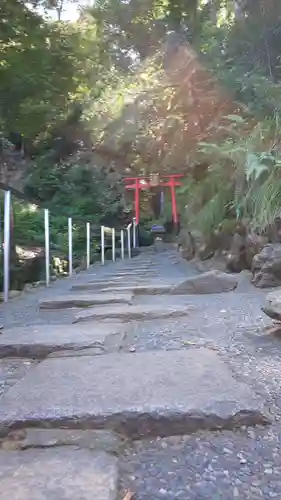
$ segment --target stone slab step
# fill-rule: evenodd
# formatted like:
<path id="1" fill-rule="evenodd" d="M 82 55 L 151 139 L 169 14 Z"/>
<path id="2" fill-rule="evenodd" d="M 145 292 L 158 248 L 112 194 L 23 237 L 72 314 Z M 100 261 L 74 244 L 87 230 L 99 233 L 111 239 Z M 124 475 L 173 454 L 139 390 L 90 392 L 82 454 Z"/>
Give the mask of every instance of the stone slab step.
<path id="1" fill-rule="evenodd" d="M 116 272 L 115 276 L 124 278 L 125 277 L 131 277 L 136 278 L 140 277 L 140 278 L 148 275 L 151 276 L 157 276 L 158 274 L 158 273 L 151 270 L 145 272 L 141 272 L 137 270 L 135 272 L 134 270 L 130 271 L 126 270 L 127 271 L 122 271 Z"/>
<path id="2" fill-rule="evenodd" d="M 49 449 L 20 451 L 0 452 L 0 468 L 1 472 L 0 491 L 0 498 L 4 500 L 8 499 L 21 500 L 35 500 L 44 499 L 57 500 L 61 499 L 74 500 L 82 499 L 87 500 L 117 500 L 118 478 L 117 458 L 104 452 L 95 452 L 85 449 L 78 449 L 74 446 Z"/>
<path id="3" fill-rule="evenodd" d="M 99 291 L 106 293 L 117 293 L 121 292 L 126 293 L 132 293 L 135 295 L 160 295 L 167 294 L 171 293 L 172 287 L 168 285 L 149 285 L 151 284 L 144 285 L 141 284 L 137 285 L 130 285 L 125 286 L 121 285 L 117 286 L 106 286 Z"/>
<path id="4" fill-rule="evenodd" d="M 267 423 L 269 418 L 260 401 L 248 386 L 234 378 L 228 367 L 214 351 L 201 347 L 180 350 L 109 354 L 105 356 L 51 359 L 47 359 L 28 372 L 26 376 L 2 397 L 0 411 L 0 429 L 2 433 L 6 429 L 36 426 L 72 428 L 107 428 L 133 438 L 145 437 L 151 435 L 166 435 L 190 433 L 200 429 L 234 428 L 238 426 Z"/>
<path id="5" fill-rule="evenodd" d="M 130 286 L 132 286 L 133 282 L 139 280 L 126 281 L 124 284 L 123 279 L 121 282 L 110 280 L 112 281 L 102 280 L 104 281 L 90 282 L 78 284 L 73 285 L 71 288 L 72 291 L 91 291 L 100 290 L 104 288 L 111 288 L 115 291 L 115 287 L 117 290 L 120 285 L 121 290 L 123 286 L 126 289 L 127 286 L 129 293 L 130 291 Z"/>
<path id="6" fill-rule="evenodd" d="M 152 278 L 157 277 L 158 277 L 160 273 L 153 271 L 140 272 L 136 271 L 130 271 L 126 270 L 121 272 L 115 271 L 111 273 L 102 275 L 87 274 L 88 281 L 93 281 L 97 282 L 105 280 L 115 281 L 119 281 L 131 279 L 140 279 L 147 278 L 148 276 Z"/>
<path id="7" fill-rule="evenodd" d="M 145 294 L 153 294 L 169 293 L 172 286 L 160 280 L 156 280 L 160 282 L 155 285 L 155 280 L 149 282 L 145 279 L 141 280 L 137 279 L 137 280 L 125 281 L 110 281 L 82 283 L 77 285 L 73 285 L 71 288 L 72 291 L 95 291 L 99 290 L 99 292 L 115 293 L 118 292 L 124 293 Z"/>
<path id="8" fill-rule="evenodd" d="M 122 293 L 118 294 L 114 293 L 109 293 L 107 294 L 80 294 L 74 295 L 74 294 L 59 296 L 52 299 L 43 300 L 39 302 L 40 309 L 51 309 L 76 308 L 80 308 L 87 307 L 95 305 L 110 304 L 131 304 L 133 295 L 130 293 Z"/>
<path id="9" fill-rule="evenodd" d="M 100 276 L 94 277 L 94 276 L 89 274 L 87 277 L 88 279 L 90 276 L 90 280 L 87 280 L 87 283 L 103 283 L 104 281 L 108 281 L 117 282 L 124 280 L 122 276 L 111 275 L 107 275 L 102 277 Z"/>
<path id="10" fill-rule="evenodd" d="M 51 448 L 61 446 L 71 446 L 109 453 L 116 455 L 121 454 L 130 443 L 125 437 L 109 430 L 77 429 L 29 428 L 25 428 L 18 431 L 12 431 L 7 435 L 0 438 L 0 450 L 10 451 L 21 450 L 26 450 L 32 448 Z"/>
<path id="11" fill-rule="evenodd" d="M 116 323 L 100 323 L 88 323 L 64 325 L 56 324 L 15 327 L 2 330 L 2 335 L 0 335 L 0 357 L 28 357 L 43 358 L 51 353 L 65 351 L 70 351 L 75 352 L 86 349 L 89 350 L 95 348 L 102 351 L 117 350 L 126 332 L 125 325 Z"/>
<path id="12" fill-rule="evenodd" d="M 125 321 L 138 320 L 145 320 L 182 317 L 189 315 L 190 311 L 193 310 L 192 306 L 188 306 L 162 307 L 158 305 L 150 305 L 118 306 L 116 305 L 109 308 L 102 307 L 98 308 L 88 308 L 77 313 L 74 319 L 74 323 L 79 322 L 93 320 L 112 320 L 112 319 Z"/>

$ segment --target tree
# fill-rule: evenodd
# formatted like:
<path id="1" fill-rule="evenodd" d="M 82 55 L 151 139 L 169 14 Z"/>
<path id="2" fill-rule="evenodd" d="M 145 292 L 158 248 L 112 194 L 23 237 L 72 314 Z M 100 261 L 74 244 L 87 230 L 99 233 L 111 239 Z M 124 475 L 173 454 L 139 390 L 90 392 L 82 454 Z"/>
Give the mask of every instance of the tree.
<path id="1" fill-rule="evenodd" d="M 55 14 L 56 20 L 60 22 L 62 19 L 63 14 L 66 8 L 72 5 L 79 6 L 79 0 L 31 0 L 28 4 L 32 6 L 35 10 L 43 12 L 47 15 L 51 14 Z"/>

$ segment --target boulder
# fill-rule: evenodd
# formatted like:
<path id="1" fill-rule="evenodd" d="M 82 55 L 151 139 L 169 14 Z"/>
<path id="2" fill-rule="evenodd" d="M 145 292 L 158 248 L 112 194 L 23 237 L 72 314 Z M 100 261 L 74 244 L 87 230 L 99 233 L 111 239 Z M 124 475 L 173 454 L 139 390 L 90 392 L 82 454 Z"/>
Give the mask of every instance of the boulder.
<path id="1" fill-rule="evenodd" d="M 197 250 L 196 255 L 203 261 L 209 260 L 210 259 L 214 256 L 215 250 L 216 249 L 211 247 L 213 246 L 211 245 L 207 242 L 200 245 L 200 246 Z"/>
<path id="2" fill-rule="evenodd" d="M 239 233 L 235 233 L 232 238 L 229 251 L 227 257 L 227 267 L 229 271 L 236 273 L 240 273 L 243 269 L 247 269 L 248 265 L 246 259 L 246 246 L 245 237 Z"/>
<path id="3" fill-rule="evenodd" d="M 182 258 L 186 259 L 187 260 L 191 260 L 195 255 L 196 248 L 196 244 L 194 239 L 191 233 L 187 228 L 183 228 L 180 232 L 177 238 L 177 243 L 181 253 Z"/>
<path id="4" fill-rule="evenodd" d="M 218 270 L 222 272 L 226 272 L 227 270 L 227 252 L 222 252 L 216 251 L 213 257 L 207 260 L 202 261 L 196 257 L 192 260 L 192 264 L 200 273 L 205 272 L 213 270 Z"/>
<path id="5" fill-rule="evenodd" d="M 224 273 L 217 270 L 212 270 L 189 278 L 180 284 L 174 287 L 171 293 L 176 294 L 206 294 L 219 293 L 226 292 L 234 290 L 237 286 L 238 282 L 238 278 L 236 275 Z"/>
<path id="6" fill-rule="evenodd" d="M 262 308 L 263 312 L 268 315 L 271 319 L 279 321 L 281 321 L 281 289 L 271 292 L 267 295 L 265 304 Z"/>
<path id="7" fill-rule="evenodd" d="M 281 286 L 281 243 L 267 244 L 258 254 L 254 256 L 252 264 L 252 282 L 256 287 L 261 288 L 267 288 Z"/>
<path id="8" fill-rule="evenodd" d="M 247 234 L 245 244 L 245 257 L 248 270 L 252 268 L 253 260 L 254 256 L 259 253 L 260 253 L 263 248 L 268 244 L 268 238 L 265 236 L 259 235 L 253 231 L 251 231 Z"/>

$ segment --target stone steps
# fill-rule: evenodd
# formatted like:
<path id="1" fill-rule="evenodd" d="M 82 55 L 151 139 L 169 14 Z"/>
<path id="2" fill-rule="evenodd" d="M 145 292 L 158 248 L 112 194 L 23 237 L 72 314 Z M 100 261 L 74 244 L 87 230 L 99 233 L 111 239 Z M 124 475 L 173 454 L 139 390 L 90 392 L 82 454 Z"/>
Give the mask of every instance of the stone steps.
<path id="1" fill-rule="evenodd" d="M 232 428 L 243 425 L 261 424 L 268 421 L 268 417 L 259 399 L 253 395 L 249 387 L 233 378 L 230 371 L 216 353 L 205 348 L 177 351 L 156 351 L 140 353 L 114 353 L 103 356 L 47 359 L 29 371 L 22 381 L 10 389 L 2 399 L 0 411 L 0 428 L 2 432 L 6 429 L 33 426 L 75 428 L 108 428 L 134 439 L 153 435 L 169 435 L 194 432 L 201 429 Z"/>
<path id="2" fill-rule="evenodd" d="M 62 324 L 54 325 L 42 325 L 22 327 L 16 327 L 4 330 L 0 338 L 0 357 L 26 357 L 42 359 L 52 353 L 66 351 L 77 353 L 82 350 L 95 348 L 97 353 L 118 350 L 121 342 L 126 332 L 124 324 L 100 322 L 96 324 L 90 323 L 74 324 L 66 325 Z"/>
<path id="3" fill-rule="evenodd" d="M 127 322 L 132 321 L 138 321 L 180 317 L 187 316 L 192 308 L 191 306 L 166 307 L 160 308 L 162 307 L 151 305 L 128 305 L 120 306 L 116 305 L 110 307 L 110 309 L 103 307 L 89 307 L 78 312 L 75 316 L 73 322 L 75 323 L 87 321 L 115 320 Z"/>
<path id="4" fill-rule="evenodd" d="M 41 498 L 77 500 L 78 499 L 92 500 L 94 498 L 101 500 L 117 500 L 118 480 L 118 459 L 111 454 L 85 449 L 77 449 L 77 446 L 64 446 L 51 449 L 31 449 L 19 452 L 18 451 L 0 452 L 0 464 L 1 474 L 0 499 L 35 500 Z"/>
<path id="5" fill-rule="evenodd" d="M 26 375 L 2 397 L 0 409 L 0 468 L 2 476 L 0 483 L 0 499 L 35 500 L 42 497 L 52 499 L 118 500 L 118 458 L 130 444 L 132 440 L 218 429 L 232 429 L 271 422 L 261 401 L 246 384 L 237 380 L 229 368 L 215 351 L 201 346 L 188 346 L 175 350 L 155 350 L 140 352 L 123 352 L 127 336 L 133 335 L 135 326 L 146 321 L 155 330 L 155 320 L 184 318 L 186 322 L 198 312 L 190 300 L 191 305 L 179 305 L 174 298 L 173 305 L 168 303 L 170 297 L 155 299 L 154 295 L 166 294 L 183 282 L 184 277 L 179 271 L 172 277 L 171 267 L 176 268 L 178 257 L 174 252 L 152 254 L 148 251 L 145 256 L 141 255 L 130 261 L 111 264 L 77 275 L 70 281 L 67 293 L 46 297 L 37 303 L 48 323 L 52 310 L 58 310 L 62 318 L 65 309 L 71 308 L 72 324 L 40 324 L 3 329 L 0 339 L 0 357 L 32 357 L 40 361 L 29 369 Z M 142 305 L 140 295 L 149 295 Z"/>
<path id="6" fill-rule="evenodd" d="M 56 297 L 52 299 L 40 301 L 39 305 L 40 309 L 52 309 L 75 308 L 82 308 L 89 307 L 95 305 L 127 304 L 131 304 L 133 296 L 133 294 L 129 292 L 125 293 L 120 293 L 86 294 L 72 294 Z"/>

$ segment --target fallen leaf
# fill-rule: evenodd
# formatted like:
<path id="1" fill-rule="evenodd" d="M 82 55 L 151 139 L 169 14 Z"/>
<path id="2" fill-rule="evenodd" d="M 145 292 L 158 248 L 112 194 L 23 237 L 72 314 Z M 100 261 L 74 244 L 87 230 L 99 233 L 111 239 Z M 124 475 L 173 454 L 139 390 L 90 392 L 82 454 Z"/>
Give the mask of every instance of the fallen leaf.
<path id="1" fill-rule="evenodd" d="M 134 500 L 134 493 L 133 493 L 130 491 L 128 491 L 123 499 L 124 500 Z"/>

